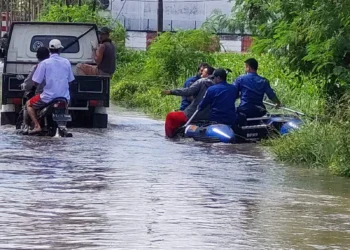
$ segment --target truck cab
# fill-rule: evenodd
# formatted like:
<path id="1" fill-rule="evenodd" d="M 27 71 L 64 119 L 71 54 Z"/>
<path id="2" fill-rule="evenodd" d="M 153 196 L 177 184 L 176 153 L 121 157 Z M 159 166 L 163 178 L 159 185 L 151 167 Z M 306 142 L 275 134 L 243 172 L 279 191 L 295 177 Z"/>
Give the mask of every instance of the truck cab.
<path id="1" fill-rule="evenodd" d="M 12 22 L 8 40 L 8 46 L 5 51 L 3 60 L 4 62 L 2 78 L 2 98 L 1 125 L 11 124 L 15 125 L 19 113 L 25 101 L 23 97 L 24 93 L 20 86 L 23 82 L 23 77 L 27 77 L 30 69 L 39 62 L 36 57 L 36 52 L 38 48 L 43 46 L 47 47 L 51 39 L 59 39 L 64 47 L 61 53 L 61 56 L 68 59 L 71 63 L 73 71 L 75 75 L 75 80 L 70 86 L 70 92 L 71 98 L 69 106 L 69 111 L 72 117 L 72 122 L 67 126 L 74 127 L 85 127 L 106 128 L 108 120 L 107 109 L 109 107 L 110 91 L 110 79 L 106 76 L 82 76 L 76 75 L 76 66 L 78 63 L 95 64 L 93 57 L 91 46 L 91 42 L 98 44 L 98 36 L 96 24 L 86 23 L 62 23 L 40 22 Z"/>

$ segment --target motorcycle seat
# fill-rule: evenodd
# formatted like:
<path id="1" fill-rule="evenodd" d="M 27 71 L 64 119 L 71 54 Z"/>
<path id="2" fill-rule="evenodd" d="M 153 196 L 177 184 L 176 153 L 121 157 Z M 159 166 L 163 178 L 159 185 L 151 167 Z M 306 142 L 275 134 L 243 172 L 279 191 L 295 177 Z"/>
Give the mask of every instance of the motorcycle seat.
<path id="1" fill-rule="evenodd" d="M 61 101 L 68 103 L 67 99 L 63 97 L 59 97 L 52 100 L 52 101 L 47 104 L 48 105 Z"/>

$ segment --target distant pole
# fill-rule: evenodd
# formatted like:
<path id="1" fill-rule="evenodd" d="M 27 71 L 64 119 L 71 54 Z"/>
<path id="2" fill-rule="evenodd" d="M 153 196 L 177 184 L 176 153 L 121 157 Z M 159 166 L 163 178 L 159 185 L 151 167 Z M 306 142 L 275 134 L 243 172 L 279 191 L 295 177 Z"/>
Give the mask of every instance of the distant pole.
<path id="1" fill-rule="evenodd" d="M 96 10 L 96 0 L 94 0 L 93 3 L 92 10 L 94 14 Z"/>
<path id="2" fill-rule="evenodd" d="M 162 32 L 163 30 L 163 0 L 158 0 L 158 9 L 157 26 L 157 30 L 158 32 Z"/>

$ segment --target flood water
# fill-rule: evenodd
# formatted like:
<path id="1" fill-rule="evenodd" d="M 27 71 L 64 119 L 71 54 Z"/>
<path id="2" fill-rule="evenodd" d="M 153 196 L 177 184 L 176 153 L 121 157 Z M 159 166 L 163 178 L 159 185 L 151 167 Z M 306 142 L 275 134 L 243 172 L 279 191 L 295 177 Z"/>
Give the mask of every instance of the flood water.
<path id="1" fill-rule="evenodd" d="M 0 126 L 0 249 L 188 249 L 350 249 L 350 179 L 329 176 L 316 171 L 276 164 L 263 149 L 254 145 L 242 145 L 206 144 L 190 140 L 172 141 L 164 139 L 163 123 L 146 117 L 140 113 L 111 106 L 108 129 L 72 129 L 74 138 L 44 138 L 15 135 L 13 126 Z"/>

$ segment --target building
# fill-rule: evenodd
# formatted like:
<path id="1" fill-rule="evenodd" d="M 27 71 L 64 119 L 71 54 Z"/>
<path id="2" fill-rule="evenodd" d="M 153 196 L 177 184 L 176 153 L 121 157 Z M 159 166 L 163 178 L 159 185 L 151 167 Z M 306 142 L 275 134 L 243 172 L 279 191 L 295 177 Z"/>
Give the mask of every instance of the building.
<path id="1" fill-rule="evenodd" d="M 158 0 L 111 0 L 109 6 L 112 16 L 120 21 L 128 31 L 128 38 L 126 42 L 126 46 L 135 49 L 145 50 L 150 42 L 155 36 L 155 32 L 157 29 L 157 20 Z M 175 31 L 179 29 L 196 29 L 200 27 L 212 13 L 215 10 L 219 10 L 224 14 L 230 14 L 235 1 L 221 0 L 163 0 L 163 29 L 166 31 Z M 250 37 L 225 34 L 219 35 L 222 51 L 242 52 L 247 50 L 250 45 L 251 41 Z"/>
<path id="2" fill-rule="evenodd" d="M 230 14 L 232 8 L 234 3 L 227 0 L 163 0 L 163 24 L 164 30 L 189 29 L 195 29 L 200 27 L 206 19 L 206 18 L 210 16 L 215 9 L 221 10 L 225 14 Z M 109 8 L 113 16 L 119 20 L 128 30 L 157 30 L 157 18 L 158 0 L 111 0 Z"/>

